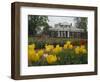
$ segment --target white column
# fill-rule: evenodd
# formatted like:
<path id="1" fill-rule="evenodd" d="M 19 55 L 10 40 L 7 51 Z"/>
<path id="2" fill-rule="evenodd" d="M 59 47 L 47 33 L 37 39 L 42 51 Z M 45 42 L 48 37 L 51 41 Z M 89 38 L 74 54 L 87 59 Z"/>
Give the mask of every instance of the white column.
<path id="1" fill-rule="evenodd" d="M 63 37 L 63 32 L 61 30 L 61 37 Z"/>
<path id="2" fill-rule="evenodd" d="M 62 31 L 60 31 L 60 37 L 62 37 Z"/>
<path id="3" fill-rule="evenodd" d="M 69 31 L 67 31 L 67 36 L 69 39 L 70 36 Z"/>
<path id="4" fill-rule="evenodd" d="M 66 31 L 64 31 L 64 37 L 66 37 Z"/>
<path id="5" fill-rule="evenodd" d="M 60 31 L 58 31 L 58 37 L 60 37 Z"/>

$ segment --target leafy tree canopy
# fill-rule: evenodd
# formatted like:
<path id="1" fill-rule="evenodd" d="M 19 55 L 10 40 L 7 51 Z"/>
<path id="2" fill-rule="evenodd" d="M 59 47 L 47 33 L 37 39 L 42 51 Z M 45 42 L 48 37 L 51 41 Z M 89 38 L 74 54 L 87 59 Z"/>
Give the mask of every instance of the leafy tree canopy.
<path id="1" fill-rule="evenodd" d="M 88 22 L 86 17 L 76 17 L 75 19 L 76 23 L 76 27 L 79 28 L 81 28 L 85 30 L 86 32 L 87 30 L 87 24 Z"/>
<path id="2" fill-rule="evenodd" d="M 48 24 L 48 20 L 49 21 L 47 16 L 33 15 L 29 15 L 28 18 L 28 34 L 29 36 L 33 36 L 37 34 L 37 32 L 41 30 L 40 26 L 41 27 L 42 26 L 47 28 Z"/>

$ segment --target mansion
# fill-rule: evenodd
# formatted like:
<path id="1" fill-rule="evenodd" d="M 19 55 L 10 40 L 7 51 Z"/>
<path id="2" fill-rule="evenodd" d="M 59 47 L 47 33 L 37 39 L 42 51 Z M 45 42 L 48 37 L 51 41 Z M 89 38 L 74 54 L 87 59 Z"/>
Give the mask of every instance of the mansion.
<path id="1" fill-rule="evenodd" d="M 49 34 L 50 37 L 58 37 L 71 38 L 77 38 L 86 39 L 87 37 L 87 32 L 83 31 L 85 30 L 81 28 L 77 28 L 71 25 L 73 24 L 71 23 L 63 22 L 65 23 L 59 23 L 54 25 L 54 27 L 50 28 L 49 29 L 50 33 Z"/>

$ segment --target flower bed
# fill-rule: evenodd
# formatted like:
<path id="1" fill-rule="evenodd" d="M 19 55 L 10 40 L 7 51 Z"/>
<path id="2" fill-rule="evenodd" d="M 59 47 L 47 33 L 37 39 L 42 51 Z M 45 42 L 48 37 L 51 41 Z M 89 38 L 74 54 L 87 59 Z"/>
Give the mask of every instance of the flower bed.
<path id="1" fill-rule="evenodd" d="M 36 44 L 34 43 L 28 45 L 28 65 L 31 66 L 43 66 L 47 65 L 45 66 L 50 65 L 63 65 L 78 64 L 86 64 L 87 62 L 87 48 L 86 44 L 83 44 L 83 43 L 79 45 L 75 46 L 77 45 L 72 45 L 74 44 L 70 41 L 67 41 L 61 45 L 57 44 L 53 45 L 54 44 L 44 44 L 43 48 L 36 48 Z"/>

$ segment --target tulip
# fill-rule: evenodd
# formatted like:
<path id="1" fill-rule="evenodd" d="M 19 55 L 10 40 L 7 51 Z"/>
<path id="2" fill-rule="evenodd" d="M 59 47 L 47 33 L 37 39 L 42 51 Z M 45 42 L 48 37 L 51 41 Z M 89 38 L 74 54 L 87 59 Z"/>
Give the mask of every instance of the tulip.
<path id="1" fill-rule="evenodd" d="M 53 49 L 53 52 L 57 54 L 58 53 L 62 51 L 62 47 L 58 46 L 60 45 L 55 45 L 57 46 Z"/>
<path id="2" fill-rule="evenodd" d="M 28 45 L 28 49 L 31 50 L 31 49 L 35 49 L 35 44 L 30 44 L 32 45 Z"/>
<path id="3" fill-rule="evenodd" d="M 37 50 L 39 51 L 37 52 L 40 57 L 44 54 L 44 52 L 41 48 L 41 50 Z"/>
<path id="4" fill-rule="evenodd" d="M 84 54 L 87 52 L 85 47 L 86 46 L 83 45 L 79 46 L 75 48 L 75 53 L 77 54 L 81 54 L 79 53 Z"/>
<path id="5" fill-rule="evenodd" d="M 50 52 L 54 47 L 53 45 L 46 45 L 45 48 L 46 52 Z"/>
<path id="6" fill-rule="evenodd" d="M 46 59 L 49 65 L 50 64 L 54 63 L 58 60 L 57 59 L 56 55 L 48 55 L 46 58 Z"/>

